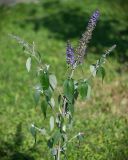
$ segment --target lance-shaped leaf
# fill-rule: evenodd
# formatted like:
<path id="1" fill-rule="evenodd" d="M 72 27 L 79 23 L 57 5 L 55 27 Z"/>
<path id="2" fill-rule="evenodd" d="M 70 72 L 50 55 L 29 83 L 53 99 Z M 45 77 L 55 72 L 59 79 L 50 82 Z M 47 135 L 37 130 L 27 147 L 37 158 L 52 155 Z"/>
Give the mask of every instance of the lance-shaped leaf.
<path id="1" fill-rule="evenodd" d="M 61 135 L 60 131 L 56 131 L 53 136 L 54 144 L 57 144 L 61 137 Z"/>
<path id="2" fill-rule="evenodd" d="M 74 80 L 72 79 L 68 79 L 64 81 L 64 94 L 68 100 L 72 103 L 72 102 L 74 95 Z"/>
<path id="3" fill-rule="evenodd" d="M 35 137 L 36 133 L 36 130 L 34 124 L 32 124 L 30 128 L 30 131 L 33 137 Z"/>
<path id="4" fill-rule="evenodd" d="M 52 108 L 56 107 L 55 106 L 55 102 L 54 98 L 51 98 L 50 103 Z"/>
<path id="5" fill-rule="evenodd" d="M 54 148 L 51 150 L 51 154 L 54 156 L 58 155 L 57 154 L 57 150 L 58 149 Z"/>
<path id="6" fill-rule="evenodd" d="M 34 124 L 32 124 L 30 128 L 30 131 L 35 140 L 35 144 L 36 142 L 36 130 Z"/>
<path id="7" fill-rule="evenodd" d="M 49 87 L 49 75 L 47 71 L 44 71 L 40 72 L 41 76 L 40 74 L 41 83 L 43 90 L 47 90 Z"/>
<path id="8" fill-rule="evenodd" d="M 78 90 L 80 94 L 82 99 L 85 99 L 90 97 L 91 89 L 91 88 L 87 81 L 83 81 L 85 82 L 81 82 L 79 85 Z"/>
<path id="9" fill-rule="evenodd" d="M 51 88 L 49 87 L 48 89 L 44 91 L 44 94 L 46 98 L 48 104 L 52 104 L 49 102 L 51 101 L 52 93 L 53 92 Z"/>
<path id="10" fill-rule="evenodd" d="M 41 109 L 43 113 L 44 117 L 45 118 L 46 118 L 47 108 L 47 104 L 46 100 L 43 99 L 41 103 Z"/>
<path id="11" fill-rule="evenodd" d="M 59 106 L 61 102 L 61 98 L 62 98 L 60 94 L 58 97 L 58 102 Z"/>
<path id="12" fill-rule="evenodd" d="M 47 144 L 49 148 L 53 148 L 54 140 L 53 138 L 50 138 L 47 143 Z"/>
<path id="13" fill-rule="evenodd" d="M 28 72 L 30 71 L 31 67 L 31 57 L 29 57 L 26 62 L 26 68 Z"/>
<path id="14" fill-rule="evenodd" d="M 54 128 L 54 117 L 52 115 L 50 118 L 49 124 L 50 122 L 50 130 L 52 131 Z"/>
<path id="15" fill-rule="evenodd" d="M 55 75 L 51 74 L 50 76 L 49 74 L 49 81 L 51 86 L 53 90 L 56 88 L 57 84 L 57 80 Z"/>
<path id="16" fill-rule="evenodd" d="M 71 103 L 68 104 L 69 111 L 70 111 L 72 116 L 73 116 L 74 110 L 74 105 Z"/>
<path id="17" fill-rule="evenodd" d="M 90 71 L 94 78 L 96 76 L 96 72 L 97 72 L 95 65 L 90 65 Z"/>
<path id="18" fill-rule="evenodd" d="M 86 98 L 89 99 L 91 95 L 91 87 L 89 83 L 88 86 L 87 94 Z"/>
<path id="19" fill-rule="evenodd" d="M 41 89 L 42 89 L 40 85 L 39 84 L 35 86 L 34 97 L 35 102 L 36 106 L 37 106 L 39 102 Z"/>
<path id="20" fill-rule="evenodd" d="M 62 128 L 63 131 L 66 132 L 66 125 L 64 124 Z"/>
<path id="21" fill-rule="evenodd" d="M 102 83 L 106 74 L 105 70 L 102 66 L 98 68 L 97 75 L 101 77 L 102 79 Z"/>

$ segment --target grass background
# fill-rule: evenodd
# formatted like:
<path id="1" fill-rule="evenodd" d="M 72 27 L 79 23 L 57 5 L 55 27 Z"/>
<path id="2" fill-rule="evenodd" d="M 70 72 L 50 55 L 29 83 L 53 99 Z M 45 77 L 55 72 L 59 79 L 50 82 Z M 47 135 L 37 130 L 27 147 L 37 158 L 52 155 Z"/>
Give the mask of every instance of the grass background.
<path id="1" fill-rule="evenodd" d="M 76 113 L 75 117 L 74 128 L 70 134 L 74 135 L 80 131 L 85 132 L 85 138 L 79 149 L 78 148 L 76 141 L 69 144 L 67 153 L 70 160 L 126 160 L 128 159 L 128 120 L 127 116 L 128 110 L 128 51 L 127 47 L 128 41 L 127 18 L 127 13 L 128 5 L 126 1 L 118 0 L 112 1 L 106 0 L 102 1 L 98 0 L 93 1 L 87 0 L 80 0 L 79 2 L 74 0 L 46 0 L 36 4 L 19 4 L 12 6 L 0 6 L 0 91 L 0 160 L 44 160 L 51 159 L 48 152 L 45 139 L 39 134 L 37 138 L 38 144 L 34 147 L 34 141 L 29 131 L 30 124 L 34 122 L 36 124 L 43 127 L 48 122 L 44 121 L 40 108 L 35 111 L 33 96 L 31 90 L 36 81 L 35 78 L 34 62 L 32 66 L 33 71 L 28 74 L 25 68 L 26 57 L 23 53 L 22 48 L 13 40 L 7 35 L 10 33 L 17 35 L 30 43 L 34 41 L 43 58 L 44 62 L 51 64 L 51 70 L 55 73 L 58 78 L 58 86 L 62 84 L 65 77 L 66 64 L 65 61 L 65 51 L 66 41 L 70 39 L 75 47 L 79 39 L 86 27 L 91 14 L 95 9 L 99 9 L 101 13 L 101 17 L 94 32 L 88 51 L 88 55 L 83 68 L 85 72 L 85 78 L 89 70 L 89 65 L 95 62 L 99 56 L 103 53 L 106 48 L 116 43 L 117 47 L 108 59 L 107 63 L 105 64 L 106 74 L 104 84 L 101 83 L 101 79 L 97 78 L 93 81 L 91 99 L 84 102 L 79 101 L 76 105 Z M 81 76 L 81 71 L 79 68 L 74 76 L 76 78 Z"/>

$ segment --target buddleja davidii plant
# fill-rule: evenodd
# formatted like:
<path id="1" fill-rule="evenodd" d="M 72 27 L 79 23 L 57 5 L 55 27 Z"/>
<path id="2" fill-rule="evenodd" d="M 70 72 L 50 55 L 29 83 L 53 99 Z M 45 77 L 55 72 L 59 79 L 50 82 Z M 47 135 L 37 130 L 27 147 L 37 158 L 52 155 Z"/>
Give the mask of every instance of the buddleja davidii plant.
<path id="1" fill-rule="evenodd" d="M 70 138 L 69 137 L 69 130 L 71 129 L 73 122 L 74 106 L 77 99 L 79 95 L 84 100 L 90 96 L 91 88 L 90 82 L 91 78 L 96 76 L 100 72 L 103 81 L 105 74 L 105 69 L 102 67 L 106 60 L 106 58 L 109 54 L 117 45 L 114 45 L 106 51 L 96 63 L 91 65 L 90 68 L 91 73 L 90 76 L 83 79 L 79 79 L 75 80 L 73 77 L 75 71 L 79 66 L 83 64 L 85 55 L 87 54 L 86 49 L 87 51 L 88 43 L 92 36 L 92 33 L 100 16 L 99 11 L 95 11 L 92 15 L 90 19 L 86 30 L 83 34 L 76 49 L 74 49 L 69 41 L 67 42 L 66 55 L 66 59 L 68 66 L 69 71 L 66 79 L 63 84 L 63 94 L 59 91 L 57 99 L 58 103 L 57 101 L 56 105 L 53 96 L 56 90 L 58 93 L 57 84 L 57 80 L 55 75 L 50 73 L 49 65 L 44 64 L 42 61 L 41 56 L 39 52 L 35 51 L 34 43 L 31 45 L 25 42 L 18 37 L 13 35 L 10 35 L 19 42 L 23 47 L 24 52 L 29 56 L 26 62 L 26 67 L 29 73 L 31 66 L 31 59 L 34 58 L 37 63 L 37 73 L 39 84 L 35 86 L 35 92 L 34 96 L 36 105 L 40 104 L 45 119 L 47 119 L 47 110 L 49 106 L 52 110 L 52 114 L 49 120 L 50 132 L 44 128 L 39 128 L 33 124 L 31 126 L 31 132 L 36 141 L 36 136 L 38 131 L 42 133 L 47 139 L 47 144 L 50 149 L 53 156 L 55 160 L 60 160 L 62 153 L 66 159 L 66 154 L 67 144 L 76 138 L 80 141 L 85 133 L 81 132 Z"/>

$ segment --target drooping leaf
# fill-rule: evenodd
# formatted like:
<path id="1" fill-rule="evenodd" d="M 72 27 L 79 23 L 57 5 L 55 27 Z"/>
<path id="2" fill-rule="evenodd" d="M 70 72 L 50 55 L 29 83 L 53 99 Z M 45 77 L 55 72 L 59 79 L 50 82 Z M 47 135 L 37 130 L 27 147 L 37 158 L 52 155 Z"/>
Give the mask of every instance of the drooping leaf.
<path id="1" fill-rule="evenodd" d="M 51 87 L 52 85 L 53 90 L 56 88 L 57 84 L 57 80 L 55 75 L 51 74 L 50 76 L 49 74 L 49 80 Z"/>
<path id="2" fill-rule="evenodd" d="M 55 102 L 54 98 L 51 98 L 50 103 L 53 109 L 55 106 Z"/>
<path id="3" fill-rule="evenodd" d="M 105 63 L 105 60 L 106 58 L 103 54 L 102 56 L 99 60 L 99 64 L 101 65 Z"/>
<path id="4" fill-rule="evenodd" d="M 61 95 L 59 95 L 58 98 L 58 103 L 60 106 L 61 100 Z"/>
<path id="5" fill-rule="evenodd" d="M 63 131 L 66 132 L 66 125 L 64 124 L 62 128 Z"/>
<path id="6" fill-rule="evenodd" d="M 47 108 L 47 103 L 45 99 L 43 99 L 41 103 L 41 109 L 43 113 L 44 117 L 45 118 L 46 118 Z"/>
<path id="7" fill-rule="evenodd" d="M 69 101 L 72 102 L 74 95 L 74 80 L 72 79 L 68 79 L 64 81 L 64 94 Z"/>
<path id="8" fill-rule="evenodd" d="M 89 99 L 91 95 L 91 88 L 90 84 L 88 84 L 87 97 L 87 99 Z"/>
<path id="9" fill-rule="evenodd" d="M 34 124 L 32 124 L 30 128 L 30 131 L 33 137 L 35 138 L 36 134 L 36 130 Z"/>
<path id="10" fill-rule="evenodd" d="M 36 144 L 36 130 L 34 124 L 32 124 L 30 128 L 30 131 L 33 137 L 34 137 L 35 142 Z"/>
<path id="11" fill-rule="evenodd" d="M 68 104 L 69 111 L 70 111 L 72 116 L 73 116 L 74 110 L 74 105 L 71 103 Z"/>
<path id="12" fill-rule="evenodd" d="M 82 99 L 85 99 L 87 97 L 88 89 L 88 83 L 86 82 L 81 82 L 79 85 L 78 89 Z"/>
<path id="13" fill-rule="evenodd" d="M 97 72 L 97 75 L 101 77 L 102 79 L 102 83 L 106 74 L 105 70 L 102 66 L 100 67 L 99 68 Z"/>
<path id="14" fill-rule="evenodd" d="M 41 87 L 40 85 L 36 85 L 35 87 L 34 98 L 36 106 L 38 105 L 40 97 L 40 93 Z"/>
<path id="15" fill-rule="evenodd" d="M 48 147 L 51 148 L 52 148 L 54 143 L 54 139 L 52 138 L 50 138 L 47 143 Z"/>
<path id="16" fill-rule="evenodd" d="M 77 89 L 75 89 L 74 96 L 74 100 L 77 100 L 79 93 Z"/>
<path id="17" fill-rule="evenodd" d="M 52 131 L 54 128 L 54 117 L 52 115 L 50 118 L 49 124 L 50 122 L 50 130 Z"/>
<path id="18" fill-rule="evenodd" d="M 54 148 L 51 150 L 51 154 L 54 156 L 58 155 L 57 154 L 57 150 L 58 149 Z"/>
<path id="19" fill-rule="evenodd" d="M 95 78 L 96 74 L 96 69 L 95 65 L 90 65 L 90 71 L 91 73 Z"/>
<path id="20" fill-rule="evenodd" d="M 31 67 L 31 57 L 29 57 L 26 62 L 26 68 L 28 72 L 30 71 Z"/>
<path id="21" fill-rule="evenodd" d="M 37 107 L 40 97 L 40 92 L 37 90 L 35 90 L 34 97 L 35 103 Z"/>
<path id="22" fill-rule="evenodd" d="M 52 89 L 49 87 L 48 89 L 44 91 L 45 96 L 48 103 L 49 105 L 51 100 L 52 94 Z"/>
<path id="23" fill-rule="evenodd" d="M 77 139 L 80 141 L 78 142 L 82 142 L 84 139 L 84 134 L 80 133 L 77 135 Z"/>
<path id="24" fill-rule="evenodd" d="M 78 90 L 82 99 L 89 99 L 91 94 L 91 88 L 90 84 L 86 81 L 82 81 L 84 82 L 80 82 L 79 85 Z"/>
<path id="25" fill-rule="evenodd" d="M 22 49 L 23 49 L 24 52 L 25 50 L 25 46 L 24 45 Z"/>
<path id="26" fill-rule="evenodd" d="M 61 135 L 60 131 L 56 131 L 53 136 L 54 144 L 57 144 L 61 137 Z"/>
<path id="27" fill-rule="evenodd" d="M 41 84 L 44 91 L 48 89 L 49 87 L 49 75 L 47 71 L 43 71 L 40 73 L 41 75 L 40 74 Z"/>
<path id="28" fill-rule="evenodd" d="M 42 135 L 46 135 L 47 133 L 45 128 L 41 128 L 43 129 L 40 129 L 40 131 Z"/>

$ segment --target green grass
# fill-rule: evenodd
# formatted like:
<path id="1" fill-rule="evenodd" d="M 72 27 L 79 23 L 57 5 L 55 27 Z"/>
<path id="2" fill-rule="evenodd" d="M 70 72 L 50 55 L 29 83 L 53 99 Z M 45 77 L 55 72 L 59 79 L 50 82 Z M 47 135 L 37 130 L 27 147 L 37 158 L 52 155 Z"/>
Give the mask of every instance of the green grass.
<path id="1" fill-rule="evenodd" d="M 33 96 L 31 91 L 33 86 L 36 82 L 34 78 L 36 73 L 34 69 L 35 63 L 32 63 L 32 67 L 33 73 L 31 72 L 28 74 L 25 67 L 26 57 L 23 53 L 22 48 L 13 40 L 7 35 L 10 33 L 17 35 L 31 43 L 34 41 L 43 58 L 44 62 L 51 64 L 51 70 L 55 73 L 58 78 L 58 86 L 62 84 L 65 77 L 66 68 L 65 57 L 65 52 L 66 40 L 71 39 L 76 46 L 79 37 L 87 24 L 89 14 L 96 8 L 100 9 L 102 14 L 101 19 L 97 25 L 97 29 L 94 33 L 94 40 L 91 41 L 89 52 L 83 68 L 86 78 L 89 72 L 89 65 L 97 60 L 97 59 L 103 52 L 106 47 L 113 45 L 113 43 L 117 42 L 117 49 L 105 64 L 106 72 L 106 76 L 103 85 L 101 83 L 101 79 L 97 78 L 92 82 L 92 92 L 91 99 L 85 102 L 79 101 L 76 105 L 76 119 L 74 123 L 74 128 L 71 132 L 70 136 L 74 135 L 80 131 L 85 132 L 84 140 L 81 144 L 79 149 L 76 141 L 71 143 L 67 152 L 70 160 L 123 160 L 127 160 L 128 156 L 128 120 L 127 115 L 128 97 L 127 93 L 128 87 L 127 79 L 128 80 L 126 61 L 122 65 L 119 61 L 120 55 L 124 54 L 124 60 L 127 56 L 127 49 L 126 47 L 127 37 L 121 34 L 120 39 L 118 37 L 116 33 L 120 31 L 125 31 L 126 26 L 125 17 L 125 12 L 117 12 L 119 8 L 118 3 L 112 4 L 117 7 L 114 12 L 110 3 L 106 1 L 101 3 L 96 0 L 93 4 L 89 1 L 78 3 L 74 1 L 64 2 L 60 3 L 52 1 L 53 3 L 35 4 L 24 4 L 11 7 L 1 7 L 0 10 L 0 64 L 1 67 L 0 72 L 0 136 L 0 160 L 21 160 L 25 159 L 34 160 L 43 160 L 50 159 L 46 142 L 44 137 L 39 134 L 37 138 L 37 146 L 34 146 L 34 141 L 29 131 L 30 124 L 33 122 L 39 126 L 43 127 L 48 123 L 44 120 L 39 108 L 35 111 Z M 76 79 L 82 75 L 81 71 L 79 68 L 74 76 Z M 114 19 L 117 23 L 119 27 L 115 27 Z M 104 33 L 104 37 L 100 36 Z M 109 21 L 111 25 L 109 27 Z"/>

